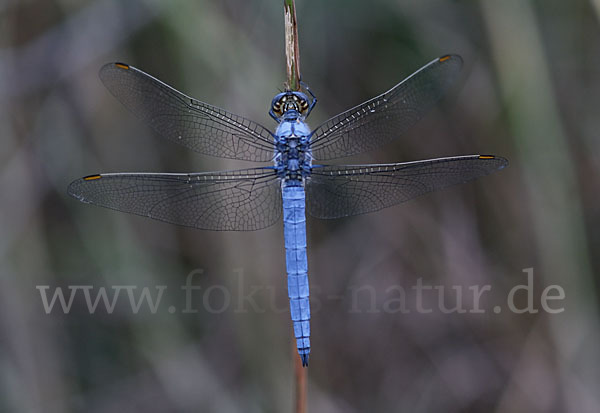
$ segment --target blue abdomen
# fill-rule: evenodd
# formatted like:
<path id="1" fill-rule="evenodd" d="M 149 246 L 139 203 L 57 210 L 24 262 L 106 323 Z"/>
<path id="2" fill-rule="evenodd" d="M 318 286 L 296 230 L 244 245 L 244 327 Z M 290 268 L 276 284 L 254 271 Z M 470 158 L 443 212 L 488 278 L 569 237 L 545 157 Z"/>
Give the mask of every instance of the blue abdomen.
<path id="1" fill-rule="evenodd" d="M 303 186 L 288 186 L 285 181 L 282 191 L 283 201 L 284 235 L 286 254 L 286 266 L 288 277 L 288 292 L 290 303 L 290 310 L 298 351 L 304 366 L 308 365 L 310 349 L 310 316 L 308 271 L 306 244 L 305 192 Z"/>

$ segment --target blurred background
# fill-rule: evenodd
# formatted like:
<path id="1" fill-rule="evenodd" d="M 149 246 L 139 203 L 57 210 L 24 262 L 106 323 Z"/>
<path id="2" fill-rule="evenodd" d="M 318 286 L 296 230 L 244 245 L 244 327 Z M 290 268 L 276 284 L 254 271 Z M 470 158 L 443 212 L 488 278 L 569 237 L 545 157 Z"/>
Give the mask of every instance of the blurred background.
<path id="1" fill-rule="evenodd" d="M 374 214 L 332 221 L 308 219 L 309 271 L 313 311 L 311 364 L 308 371 L 309 411 L 322 412 L 399 411 L 414 412 L 592 412 L 600 411 L 600 325 L 599 321 L 600 167 L 600 0 L 311 1 L 297 1 L 302 76 L 320 100 L 309 121 L 312 126 L 387 89 L 439 55 L 458 53 L 466 60 L 460 82 L 438 107 L 407 134 L 378 151 L 340 161 L 344 163 L 394 162 L 489 152 L 509 158 L 509 168 L 473 183 L 435 193 Z M 273 128 L 267 106 L 285 81 L 282 2 L 262 0 L 131 1 L 3 0 L 0 13 L 0 412 L 142 411 L 291 412 L 293 400 L 293 347 L 287 302 L 282 223 L 258 232 L 233 233 L 192 230 L 78 203 L 65 193 L 73 179 L 100 172 L 188 172 L 250 167 L 249 163 L 207 158 L 167 142 L 130 114 L 102 85 L 96 72 L 106 62 L 123 60 L 190 95 Z M 548 302 L 562 313 L 552 314 L 540 307 L 544 290 L 559 285 L 566 297 Z M 526 268 L 532 275 L 529 289 L 514 293 L 515 305 L 522 310 L 530 303 L 538 312 L 516 313 L 508 309 L 507 298 L 516 286 L 528 283 Z M 122 288 L 112 310 L 101 304 L 91 312 L 85 290 L 93 300 L 103 287 L 111 299 Z M 138 300 L 144 287 L 159 304 L 155 310 L 144 304 L 134 312 L 129 295 Z M 438 288 L 424 292 L 421 305 L 433 311 L 418 312 L 417 283 Z M 489 287 L 476 312 L 471 288 Z M 462 311 L 446 311 L 438 305 L 441 290 L 446 309 L 461 301 Z M 186 302 L 186 279 L 198 288 Z M 54 293 L 64 292 L 66 311 Z"/>

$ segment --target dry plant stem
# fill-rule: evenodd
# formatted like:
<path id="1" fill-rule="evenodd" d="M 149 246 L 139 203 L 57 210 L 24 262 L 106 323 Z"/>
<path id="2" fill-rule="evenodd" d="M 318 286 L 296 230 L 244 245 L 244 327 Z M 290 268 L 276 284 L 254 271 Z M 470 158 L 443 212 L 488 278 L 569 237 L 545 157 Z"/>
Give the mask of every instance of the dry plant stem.
<path id="1" fill-rule="evenodd" d="M 284 0 L 285 39 L 286 66 L 287 76 L 287 88 L 290 90 L 296 91 L 300 90 L 300 72 L 297 24 L 295 6 L 295 0 Z"/>
<path id="2" fill-rule="evenodd" d="M 300 72 L 298 38 L 297 24 L 294 0 L 284 0 L 285 41 L 286 67 L 286 89 L 294 91 L 300 90 Z M 292 356 L 294 360 L 295 392 L 295 413 L 306 413 L 307 387 L 307 369 L 302 366 L 300 357 L 298 356 L 295 337 L 292 337 Z"/>
<path id="3" fill-rule="evenodd" d="M 294 360 L 295 389 L 296 398 L 295 403 L 295 413 L 306 413 L 307 409 L 306 403 L 307 397 L 307 371 L 308 369 L 302 366 L 301 360 L 297 353 L 296 343 L 295 337 L 292 337 L 292 356 Z"/>

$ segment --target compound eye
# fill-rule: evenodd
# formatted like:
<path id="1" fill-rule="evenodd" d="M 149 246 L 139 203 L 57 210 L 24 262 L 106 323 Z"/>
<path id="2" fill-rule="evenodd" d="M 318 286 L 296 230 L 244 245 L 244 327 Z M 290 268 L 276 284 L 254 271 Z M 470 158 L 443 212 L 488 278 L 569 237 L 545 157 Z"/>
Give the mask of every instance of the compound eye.
<path id="1" fill-rule="evenodd" d="M 307 100 L 305 99 L 301 99 L 300 102 L 300 112 L 304 113 L 305 112 L 308 110 L 309 105 Z"/>
<path id="2" fill-rule="evenodd" d="M 274 113 L 279 116 L 282 116 L 283 114 L 283 109 L 286 98 L 284 95 L 283 97 L 274 103 L 272 108 Z"/>

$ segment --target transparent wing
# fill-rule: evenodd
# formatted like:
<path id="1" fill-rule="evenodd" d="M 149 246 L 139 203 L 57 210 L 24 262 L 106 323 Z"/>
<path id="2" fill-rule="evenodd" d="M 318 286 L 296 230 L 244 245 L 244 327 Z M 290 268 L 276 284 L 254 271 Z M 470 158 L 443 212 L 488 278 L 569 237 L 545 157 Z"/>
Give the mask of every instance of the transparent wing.
<path id="1" fill-rule="evenodd" d="M 434 60 L 388 91 L 330 119 L 315 129 L 311 139 L 312 154 L 316 160 L 328 160 L 353 155 L 374 149 L 404 133 L 418 121 L 442 96 L 457 77 L 462 65 L 462 59 L 455 55 L 448 55 Z"/>
<path id="2" fill-rule="evenodd" d="M 424 194 L 478 178 L 504 168 L 509 162 L 504 158 L 485 155 L 465 156 L 392 164 L 344 166 L 315 166 L 306 185 L 307 207 L 309 214 L 318 218 L 336 218 L 361 214 L 376 211 L 411 199 Z"/>
<path id="3" fill-rule="evenodd" d="M 116 98 L 139 118 L 147 123 L 157 132 L 165 138 L 202 154 L 219 157 L 252 161 L 270 161 L 274 154 L 274 136 L 264 127 L 247 119 L 230 113 L 187 96 L 155 78 L 134 67 L 119 63 L 108 63 L 101 68 L 99 75 L 103 83 Z"/>
<path id="4" fill-rule="evenodd" d="M 282 211 L 279 179 L 272 168 L 256 168 L 233 171 L 183 174 L 119 173 L 92 175 L 72 182 L 68 189 L 69 194 L 83 202 L 185 226 L 210 230 L 255 230 L 267 227 L 276 222 Z"/>

